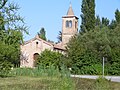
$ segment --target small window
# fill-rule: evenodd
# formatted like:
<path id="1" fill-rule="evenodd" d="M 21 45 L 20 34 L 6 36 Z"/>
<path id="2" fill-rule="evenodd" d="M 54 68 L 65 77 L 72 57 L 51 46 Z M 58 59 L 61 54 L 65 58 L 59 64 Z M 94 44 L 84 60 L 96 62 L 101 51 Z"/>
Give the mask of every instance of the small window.
<path id="1" fill-rule="evenodd" d="M 36 48 L 38 48 L 38 42 L 36 42 Z"/>
<path id="2" fill-rule="evenodd" d="M 38 44 L 38 42 L 35 43 Z"/>

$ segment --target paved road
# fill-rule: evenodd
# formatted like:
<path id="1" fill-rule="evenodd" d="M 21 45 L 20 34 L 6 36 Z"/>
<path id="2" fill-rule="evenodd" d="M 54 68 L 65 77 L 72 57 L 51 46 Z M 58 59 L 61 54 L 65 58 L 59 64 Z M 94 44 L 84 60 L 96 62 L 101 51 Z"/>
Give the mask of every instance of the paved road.
<path id="1" fill-rule="evenodd" d="M 88 75 L 71 75 L 71 77 L 86 78 L 91 79 L 96 79 L 100 76 Z M 120 76 L 105 76 L 105 78 L 114 82 L 120 82 Z"/>

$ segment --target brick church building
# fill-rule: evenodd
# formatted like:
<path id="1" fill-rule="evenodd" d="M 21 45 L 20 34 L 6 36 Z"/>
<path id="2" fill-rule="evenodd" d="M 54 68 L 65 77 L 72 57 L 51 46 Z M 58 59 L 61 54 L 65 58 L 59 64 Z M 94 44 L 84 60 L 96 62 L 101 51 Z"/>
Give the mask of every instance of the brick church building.
<path id="1" fill-rule="evenodd" d="M 63 16 L 62 19 L 62 41 L 60 43 L 56 44 L 51 43 L 44 40 L 38 37 L 40 36 L 37 35 L 33 38 L 25 42 L 20 46 L 21 48 L 21 54 L 20 63 L 20 67 L 33 67 L 35 66 L 35 62 L 39 54 L 46 49 L 57 52 L 64 53 L 65 51 L 65 47 L 67 42 L 68 43 L 71 37 L 76 34 L 78 33 L 78 17 L 74 15 L 74 14 L 71 4 L 67 12 L 67 15 Z"/>

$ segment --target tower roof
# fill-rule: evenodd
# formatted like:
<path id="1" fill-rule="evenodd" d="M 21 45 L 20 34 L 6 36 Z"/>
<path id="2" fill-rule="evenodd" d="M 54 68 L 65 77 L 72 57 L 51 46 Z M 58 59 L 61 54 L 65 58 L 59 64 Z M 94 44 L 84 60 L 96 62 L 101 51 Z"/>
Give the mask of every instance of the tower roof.
<path id="1" fill-rule="evenodd" d="M 71 3 L 70 4 L 67 14 L 69 16 L 74 16 L 74 14 Z"/>

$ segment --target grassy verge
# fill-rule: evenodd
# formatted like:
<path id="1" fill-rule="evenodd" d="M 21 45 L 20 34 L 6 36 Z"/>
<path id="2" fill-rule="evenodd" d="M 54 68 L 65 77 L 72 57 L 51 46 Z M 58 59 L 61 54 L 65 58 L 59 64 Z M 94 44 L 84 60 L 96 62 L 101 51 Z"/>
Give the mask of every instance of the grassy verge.
<path id="1" fill-rule="evenodd" d="M 120 83 L 114 82 L 109 81 L 101 78 L 99 78 L 96 80 L 90 79 L 76 78 L 72 78 L 75 84 L 75 90 L 120 90 Z"/>
<path id="2" fill-rule="evenodd" d="M 44 77 L 38 77 L 40 78 L 36 77 L 30 77 L 21 76 L 17 77 L 13 77 L 5 78 L 0 78 L 0 90 L 73 90 L 73 86 L 69 84 L 71 83 L 66 81 L 68 81 L 68 79 L 65 80 L 64 78 L 64 80 L 60 78 L 56 78 L 46 77 L 42 78 Z"/>
<path id="3" fill-rule="evenodd" d="M 107 81 L 94 80 L 88 79 L 72 78 L 71 80 L 67 78 L 61 78 L 45 77 L 30 77 L 22 76 L 18 76 L 16 77 L 0 78 L 0 90 L 120 90 L 120 83 L 111 82 Z M 71 82 L 72 79 L 72 84 Z"/>
<path id="4" fill-rule="evenodd" d="M 7 77 L 1 78 L 0 79 L 0 90 L 120 90 L 120 83 L 117 83 L 111 82 L 105 79 L 101 78 L 100 78 L 96 80 L 84 79 L 76 78 L 72 78 L 70 77 L 70 73 L 66 68 L 62 67 L 61 66 L 60 71 L 57 67 L 56 69 L 54 66 L 47 67 L 47 68 L 43 66 L 39 66 L 39 67 L 32 69 L 34 68 L 16 68 L 10 71 L 7 75 Z"/>

